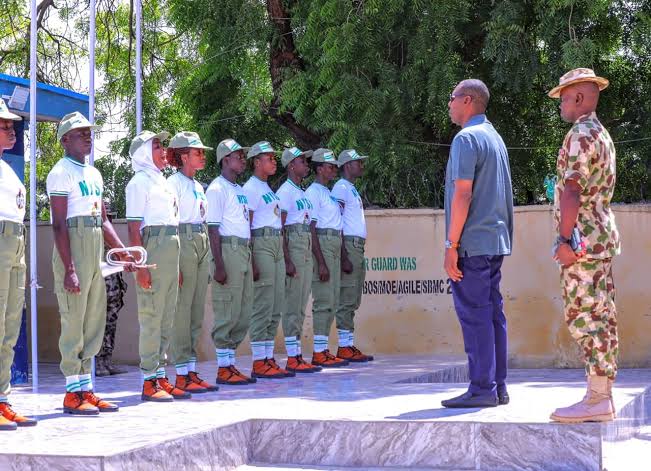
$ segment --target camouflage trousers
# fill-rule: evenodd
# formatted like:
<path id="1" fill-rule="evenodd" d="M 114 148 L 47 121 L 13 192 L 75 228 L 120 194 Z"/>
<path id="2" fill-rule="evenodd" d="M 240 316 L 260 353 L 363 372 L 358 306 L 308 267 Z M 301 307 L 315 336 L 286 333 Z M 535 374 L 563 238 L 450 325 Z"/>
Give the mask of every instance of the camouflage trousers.
<path id="1" fill-rule="evenodd" d="M 101 349 L 97 356 L 101 358 L 109 358 L 112 356 L 115 344 L 115 337 L 119 311 L 124 307 L 124 296 L 127 290 L 127 285 L 123 278 L 122 273 L 116 273 L 105 278 L 107 298 L 106 326 Z"/>
<path id="2" fill-rule="evenodd" d="M 582 260 L 567 268 L 561 268 L 561 284 L 565 319 L 571 335 L 579 344 L 583 351 L 586 371 L 588 375 L 606 376 L 614 380 L 617 372 L 618 338 L 615 299 L 615 288 L 612 273 L 612 259 L 594 259 Z"/>

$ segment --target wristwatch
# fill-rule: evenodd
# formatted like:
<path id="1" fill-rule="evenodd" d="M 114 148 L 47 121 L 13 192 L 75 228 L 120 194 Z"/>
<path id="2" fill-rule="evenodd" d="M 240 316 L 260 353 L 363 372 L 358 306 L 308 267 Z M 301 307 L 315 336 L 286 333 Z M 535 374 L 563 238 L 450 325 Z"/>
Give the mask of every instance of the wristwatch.
<path id="1" fill-rule="evenodd" d="M 445 248 L 448 249 L 456 249 L 460 247 L 460 244 L 457 242 L 453 242 L 449 240 L 446 240 L 445 243 Z"/>

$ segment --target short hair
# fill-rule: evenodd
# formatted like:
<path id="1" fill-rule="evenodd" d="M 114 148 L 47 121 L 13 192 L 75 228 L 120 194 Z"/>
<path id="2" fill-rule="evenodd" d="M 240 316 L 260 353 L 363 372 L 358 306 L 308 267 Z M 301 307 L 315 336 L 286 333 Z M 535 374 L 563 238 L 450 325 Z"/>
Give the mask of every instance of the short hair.
<path id="1" fill-rule="evenodd" d="M 190 148 L 169 148 L 168 146 L 166 155 L 168 164 L 173 167 L 179 169 L 183 166 L 183 162 L 181 156 L 190 152 Z"/>
<path id="2" fill-rule="evenodd" d="M 478 79 L 467 79 L 460 82 L 458 86 L 460 92 L 468 95 L 473 97 L 477 101 L 483 105 L 484 109 L 486 108 L 489 102 L 490 98 L 490 93 L 486 84 L 482 81 Z"/>

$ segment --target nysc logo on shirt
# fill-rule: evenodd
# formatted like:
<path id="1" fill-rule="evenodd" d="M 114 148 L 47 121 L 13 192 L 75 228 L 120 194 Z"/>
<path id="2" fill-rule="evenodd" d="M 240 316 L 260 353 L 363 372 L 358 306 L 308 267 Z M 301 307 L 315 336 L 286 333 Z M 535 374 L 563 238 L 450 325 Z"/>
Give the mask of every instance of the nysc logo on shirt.
<path id="1" fill-rule="evenodd" d="M 274 202 L 275 201 L 280 201 L 279 197 L 273 192 L 270 192 L 263 195 L 262 194 L 262 198 L 265 203 L 266 204 L 270 204 Z"/>
<path id="2" fill-rule="evenodd" d="M 297 210 L 313 209 L 313 207 L 310 200 L 306 198 L 302 198 L 297 200 L 296 199 Z"/>
<path id="3" fill-rule="evenodd" d="M 82 197 L 94 196 L 93 195 L 97 196 L 101 196 L 102 192 L 101 186 L 97 182 L 91 181 L 87 181 L 83 180 L 78 182 L 80 189 Z"/>

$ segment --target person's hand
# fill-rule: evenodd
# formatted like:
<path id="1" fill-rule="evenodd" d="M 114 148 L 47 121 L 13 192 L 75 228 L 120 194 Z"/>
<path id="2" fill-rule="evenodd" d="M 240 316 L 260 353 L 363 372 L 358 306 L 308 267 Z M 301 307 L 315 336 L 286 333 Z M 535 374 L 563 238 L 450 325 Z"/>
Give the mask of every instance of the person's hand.
<path id="1" fill-rule="evenodd" d="M 329 281 L 329 270 L 326 264 L 324 263 L 319 263 L 318 268 L 319 277 L 320 281 L 325 282 Z"/>
<path id="2" fill-rule="evenodd" d="M 456 248 L 450 248 L 445 250 L 444 268 L 450 279 L 455 282 L 459 282 L 463 277 L 463 273 L 459 270 L 458 265 L 458 253 Z"/>
<path id="3" fill-rule="evenodd" d="M 134 272 L 138 269 L 135 265 L 135 258 L 129 253 L 124 252 L 120 252 L 118 255 L 119 260 L 125 263 L 123 266 L 124 271 L 129 272 Z"/>
<path id="4" fill-rule="evenodd" d="M 578 258 L 575 253 L 568 244 L 563 243 L 558 246 L 556 253 L 553 258 L 564 268 L 567 268 L 577 262 Z"/>
<path id="5" fill-rule="evenodd" d="M 181 271 L 179 271 L 179 275 L 178 282 L 179 287 L 182 287 L 183 283 L 183 275 Z"/>
<path id="6" fill-rule="evenodd" d="M 80 285 L 78 277 L 74 268 L 70 270 L 66 270 L 64 278 L 64 289 L 70 293 L 75 294 L 80 294 Z"/>
<path id="7" fill-rule="evenodd" d="M 259 280 L 260 276 L 260 272 L 255 262 L 252 262 L 252 272 L 253 280 L 254 282 Z"/>
<path id="8" fill-rule="evenodd" d="M 351 274 L 353 271 L 353 266 L 351 261 L 346 257 L 343 257 L 341 263 L 341 268 L 343 272 L 347 274 Z"/>
<path id="9" fill-rule="evenodd" d="M 223 265 L 215 264 L 215 271 L 213 277 L 214 280 L 218 283 L 222 285 L 226 284 L 227 278 L 227 274 L 224 266 Z"/>
<path id="10" fill-rule="evenodd" d="M 296 268 L 292 261 L 289 259 L 285 259 L 286 275 L 290 277 L 296 277 L 297 275 Z"/>
<path id="11" fill-rule="evenodd" d="M 136 274 L 136 280 L 139 286 L 143 289 L 147 290 L 152 288 L 151 274 L 148 269 L 144 268 L 138 268 Z"/>

